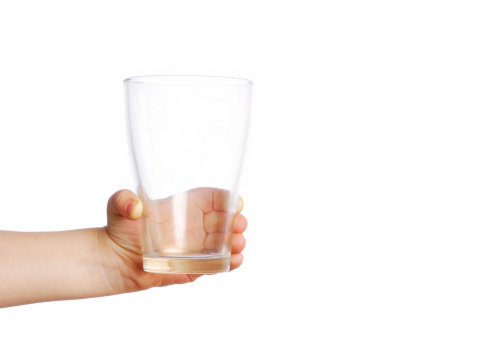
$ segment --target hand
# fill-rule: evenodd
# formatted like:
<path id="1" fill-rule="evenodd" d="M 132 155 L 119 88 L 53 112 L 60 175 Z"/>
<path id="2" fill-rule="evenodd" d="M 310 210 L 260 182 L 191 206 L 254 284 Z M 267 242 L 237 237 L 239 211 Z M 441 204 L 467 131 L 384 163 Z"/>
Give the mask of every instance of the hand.
<path id="1" fill-rule="evenodd" d="M 128 292 L 146 289 L 157 286 L 162 286 L 192 282 L 202 275 L 174 274 L 157 274 L 145 272 L 143 268 L 141 240 L 141 235 L 144 231 L 143 214 L 143 204 L 135 194 L 127 190 L 123 190 L 116 193 L 109 199 L 107 211 L 108 222 L 106 228 L 98 234 L 98 242 L 101 255 L 101 265 L 111 286 L 115 292 Z M 196 223 L 205 223 L 198 228 L 192 228 L 197 231 L 188 240 L 188 245 L 199 250 L 215 243 L 218 226 L 218 214 L 225 210 L 225 206 L 218 207 L 225 199 L 218 195 L 223 191 L 206 188 L 199 188 L 189 192 L 187 206 L 189 216 L 196 216 L 189 225 Z M 239 199 L 237 210 L 232 223 L 232 251 L 230 269 L 236 269 L 241 265 L 243 258 L 241 253 L 245 246 L 245 240 L 243 234 L 247 227 L 247 219 L 240 214 L 243 207 L 243 200 Z M 149 221 L 157 227 L 164 227 L 172 222 L 165 214 L 156 212 L 170 209 L 171 199 L 164 199 L 154 204 L 145 213 Z M 197 230 L 204 230 L 199 234 Z"/>

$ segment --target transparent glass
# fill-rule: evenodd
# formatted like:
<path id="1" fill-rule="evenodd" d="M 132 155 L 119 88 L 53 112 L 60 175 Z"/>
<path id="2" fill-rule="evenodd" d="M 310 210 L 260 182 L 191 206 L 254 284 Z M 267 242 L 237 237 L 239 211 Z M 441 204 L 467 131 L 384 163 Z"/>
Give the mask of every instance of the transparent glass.
<path id="1" fill-rule="evenodd" d="M 224 77 L 196 76 L 143 76 L 129 78 L 124 81 L 129 141 L 135 176 L 136 190 L 144 205 L 144 213 L 142 238 L 143 264 L 144 270 L 150 272 L 199 274 L 224 272 L 229 270 L 232 238 L 232 227 L 235 219 L 239 184 L 246 144 L 252 93 L 252 82 L 244 79 Z"/>

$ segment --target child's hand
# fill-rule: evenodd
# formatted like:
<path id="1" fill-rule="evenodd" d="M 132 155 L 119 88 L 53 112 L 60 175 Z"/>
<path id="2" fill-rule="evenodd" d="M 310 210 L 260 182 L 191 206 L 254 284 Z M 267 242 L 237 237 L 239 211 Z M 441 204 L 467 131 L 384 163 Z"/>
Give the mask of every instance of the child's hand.
<path id="1" fill-rule="evenodd" d="M 114 194 L 109 200 L 107 210 L 108 223 L 106 227 L 52 232 L 22 232 L 0 231 L 0 308 L 10 306 L 49 301 L 78 299 L 111 295 L 147 289 L 153 287 L 192 282 L 201 275 L 147 273 L 143 269 L 141 245 L 141 234 L 144 230 L 143 205 L 134 193 L 125 189 Z M 188 229 L 187 246 L 199 251 L 215 248 L 219 240 L 217 232 L 225 227 L 221 218 L 226 211 L 221 194 L 216 195 L 220 190 L 200 188 L 188 192 L 187 198 L 188 218 L 186 225 L 195 227 Z M 241 253 L 245 246 L 245 240 L 243 234 L 247 227 L 247 220 L 240 213 L 244 204 L 240 198 L 234 220 L 228 221 L 232 234 L 232 251 L 230 269 L 235 269 L 241 265 L 243 258 Z M 165 211 L 170 208 L 170 200 L 155 201 L 154 209 L 145 212 L 149 223 L 155 223 L 159 230 L 167 230 L 170 226 L 170 219 Z M 12 268 L 11 264 L 15 264 L 15 272 Z"/>
<path id="2" fill-rule="evenodd" d="M 143 214 L 143 204 L 135 194 L 128 190 L 117 191 L 109 200 L 107 211 L 108 223 L 104 231 L 98 234 L 98 241 L 102 267 L 109 284 L 116 293 L 128 292 L 146 289 L 157 286 L 164 286 L 172 284 L 181 284 L 193 281 L 202 275 L 172 274 L 159 274 L 144 272 L 143 267 L 141 244 L 141 234 L 144 230 L 144 224 L 141 218 Z M 230 269 L 235 269 L 241 265 L 243 258 L 241 253 L 245 246 L 245 240 L 243 234 L 247 227 L 247 219 L 240 214 L 243 207 L 242 199 L 239 199 L 233 230 L 233 239 Z M 211 194 L 205 194 L 200 188 L 194 196 L 199 213 L 207 213 L 200 209 L 201 203 L 207 203 L 201 199 L 211 199 Z"/>

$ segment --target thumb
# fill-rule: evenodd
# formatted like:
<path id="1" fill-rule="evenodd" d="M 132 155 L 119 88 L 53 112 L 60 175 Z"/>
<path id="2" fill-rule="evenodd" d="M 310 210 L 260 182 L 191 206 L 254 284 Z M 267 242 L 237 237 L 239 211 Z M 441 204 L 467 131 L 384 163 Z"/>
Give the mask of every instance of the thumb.
<path id="1" fill-rule="evenodd" d="M 123 220 L 135 220 L 139 219 L 142 215 L 143 211 L 143 205 L 139 198 L 135 194 L 129 190 L 120 190 L 112 195 L 109 199 L 107 209 L 107 213 L 108 221 L 117 222 Z"/>
<path id="2" fill-rule="evenodd" d="M 118 245 L 124 249 L 132 253 L 139 254 L 141 249 L 140 242 L 140 224 L 139 220 L 143 213 L 143 204 L 135 194 L 128 190 L 122 190 L 113 194 L 108 200 L 107 213 L 107 231 L 111 239 Z"/>

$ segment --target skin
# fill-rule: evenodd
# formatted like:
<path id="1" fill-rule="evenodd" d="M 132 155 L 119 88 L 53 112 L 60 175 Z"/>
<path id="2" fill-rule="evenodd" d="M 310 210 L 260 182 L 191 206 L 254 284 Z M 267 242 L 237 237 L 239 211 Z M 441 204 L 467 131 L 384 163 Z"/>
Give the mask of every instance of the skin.
<path id="1" fill-rule="evenodd" d="M 48 301 L 78 299 L 119 294 L 148 289 L 154 287 L 193 282 L 202 275 L 176 274 L 159 274 L 145 272 L 142 267 L 141 234 L 143 230 L 143 204 L 135 194 L 128 190 L 120 190 L 110 197 L 107 208 L 107 226 L 103 227 L 55 232 L 22 232 L 0 231 L 0 307 L 6 307 Z M 188 208 L 192 209 L 190 225 L 200 225 L 204 232 L 196 234 L 193 241 L 207 248 L 215 234 L 220 214 L 224 212 L 225 206 L 216 207 L 214 193 L 205 189 L 198 189 L 190 195 Z M 243 233 L 247 227 L 247 220 L 241 213 L 243 206 L 243 200 L 239 199 L 236 213 L 230 221 L 232 248 L 230 269 L 234 270 L 242 264 L 243 259 L 242 252 L 245 246 L 245 240 Z M 156 223 L 167 223 L 167 218 L 153 216 L 153 211 L 144 211 L 149 218 L 155 218 Z"/>

